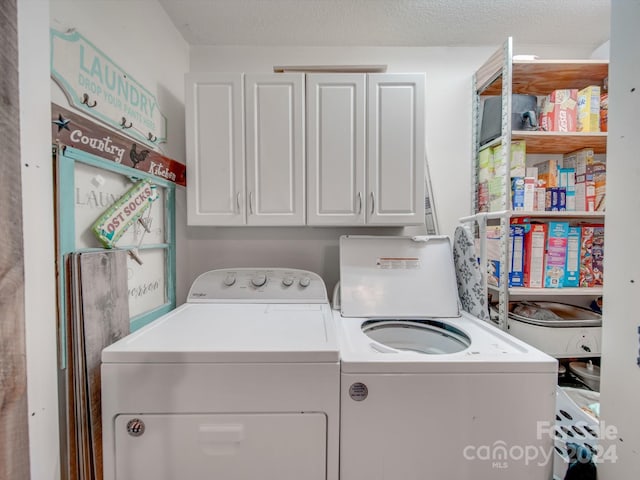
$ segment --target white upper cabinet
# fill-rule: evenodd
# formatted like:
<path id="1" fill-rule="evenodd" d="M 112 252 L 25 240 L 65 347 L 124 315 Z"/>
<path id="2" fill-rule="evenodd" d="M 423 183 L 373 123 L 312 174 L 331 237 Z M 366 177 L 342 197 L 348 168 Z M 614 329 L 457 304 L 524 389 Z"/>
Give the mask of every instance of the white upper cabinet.
<path id="1" fill-rule="evenodd" d="M 306 105 L 307 123 L 307 224 L 312 225 L 357 225 L 365 223 L 365 108 L 366 74 L 315 74 L 307 76 L 307 101 Z"/>
<path id="2" fill-rule="evenodd" d="M 306 100 L 304 74 L 291 73 L 269 74 L 187 74 L 186 125 L 187 129 L 188 201 L 188 224 L 193 225 L 263 225 L 267 226 L 322 225 L 414 225 L 424 223 L 425 147 L 425 74 L 310 74 L 306 76 Z"/>
<path id="3" fill-rule="evenodd" d="M 245 80 L 246 124 L 246 153 L 248 206 L 247 225 L 305 225 L 305 199 L 304 110 L 304 74 L 246 74 Z"/>
<path id="4" fill-rule="evenodd" d="M 370 74 L 368 78 L 368 169 L 367 224 L 390 225 L 395 224 L 402 225 L 424 223 L 425 145 L 425 74 Z"/>
<path id="5" fill-rule="evenodd" d="M 188 179 L 187 197 L 188 205 L 188 225 L 241 225 L 245 224 L 244 155 L 244 144 L 243 131 L 244 119 L 242 74 L 193 73 L 186 76 L 186 144 Z"/>

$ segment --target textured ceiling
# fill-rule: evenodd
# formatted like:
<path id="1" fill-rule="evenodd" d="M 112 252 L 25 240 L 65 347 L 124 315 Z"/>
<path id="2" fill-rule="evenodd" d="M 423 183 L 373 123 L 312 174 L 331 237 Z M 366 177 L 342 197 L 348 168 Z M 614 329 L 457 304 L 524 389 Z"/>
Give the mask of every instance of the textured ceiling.
<path id="1" fill-rule="evenodd" d="M 459 46 L 500 44 L 511 35 L 519 44 L 574 45 L 597 47 L 609 38 L 610 0 L 301 0 L 158 0 L 187 42 L 192 45 L 329 46 Z"/>

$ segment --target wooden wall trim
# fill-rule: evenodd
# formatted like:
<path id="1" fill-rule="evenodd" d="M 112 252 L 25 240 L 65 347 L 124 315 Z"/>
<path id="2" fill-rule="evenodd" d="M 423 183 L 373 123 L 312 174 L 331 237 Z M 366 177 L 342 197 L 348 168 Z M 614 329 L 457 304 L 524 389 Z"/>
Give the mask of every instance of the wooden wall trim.
<path id="1" fill-rule="evenodd" d="M 3 44 L 0 50 L 0 136 L 0 358 L 0 480 L 30 479 L 26 365 L 23 248 L 19 113 L 17 9 L 17 0 L 6 0 L 0 10 L 0 29 L 3 39 Z"/>

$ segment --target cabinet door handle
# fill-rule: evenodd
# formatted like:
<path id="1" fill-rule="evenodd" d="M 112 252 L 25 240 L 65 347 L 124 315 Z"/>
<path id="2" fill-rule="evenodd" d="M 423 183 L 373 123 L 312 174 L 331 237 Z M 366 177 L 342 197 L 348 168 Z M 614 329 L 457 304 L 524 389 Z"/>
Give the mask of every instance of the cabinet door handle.
<path id="1" fill-rule="evenodd" d="M 252 190 L 249 194 L 249 214 L 252 215 L 253 215 L 253 194 Z"/>
<path id="2" fill-rule="evenodd" d="M 358 210 L 357 212 L 359 216 L 362 212 L 362 193 L 360 192 L 359 191 L 357 195 L 358 197 Z"/>
<path id="3" fill-rule="evenodd" d="M 371 215 L 375 214 L 374 213 L 375 208 L 374 205 L 374 193 L 372 192 L 370 193 L 371 207 Z"/>
<path id="4" fill-rule="evenodd" d="M 236 199 L 237 210 L 239 214 L 241 212 L 240 199 L 240 192 L 237 192 Z"/>

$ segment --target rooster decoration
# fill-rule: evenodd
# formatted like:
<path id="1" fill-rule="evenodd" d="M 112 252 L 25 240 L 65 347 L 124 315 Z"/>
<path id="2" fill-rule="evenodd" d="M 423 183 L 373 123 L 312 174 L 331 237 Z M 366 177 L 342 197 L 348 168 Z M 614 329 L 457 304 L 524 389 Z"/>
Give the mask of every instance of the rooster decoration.
<path id="1" fill-rule="evenodd" d="M 150 150 L 146 149 L 142 150 L 138 152 L 137 150 L 137 146 L 134 142 L 130 151 L 129 156 L 133 165 L 133 168 L 137 168 L 137 164 L 142 162 L 146 159 L 150 152 Z"/>

